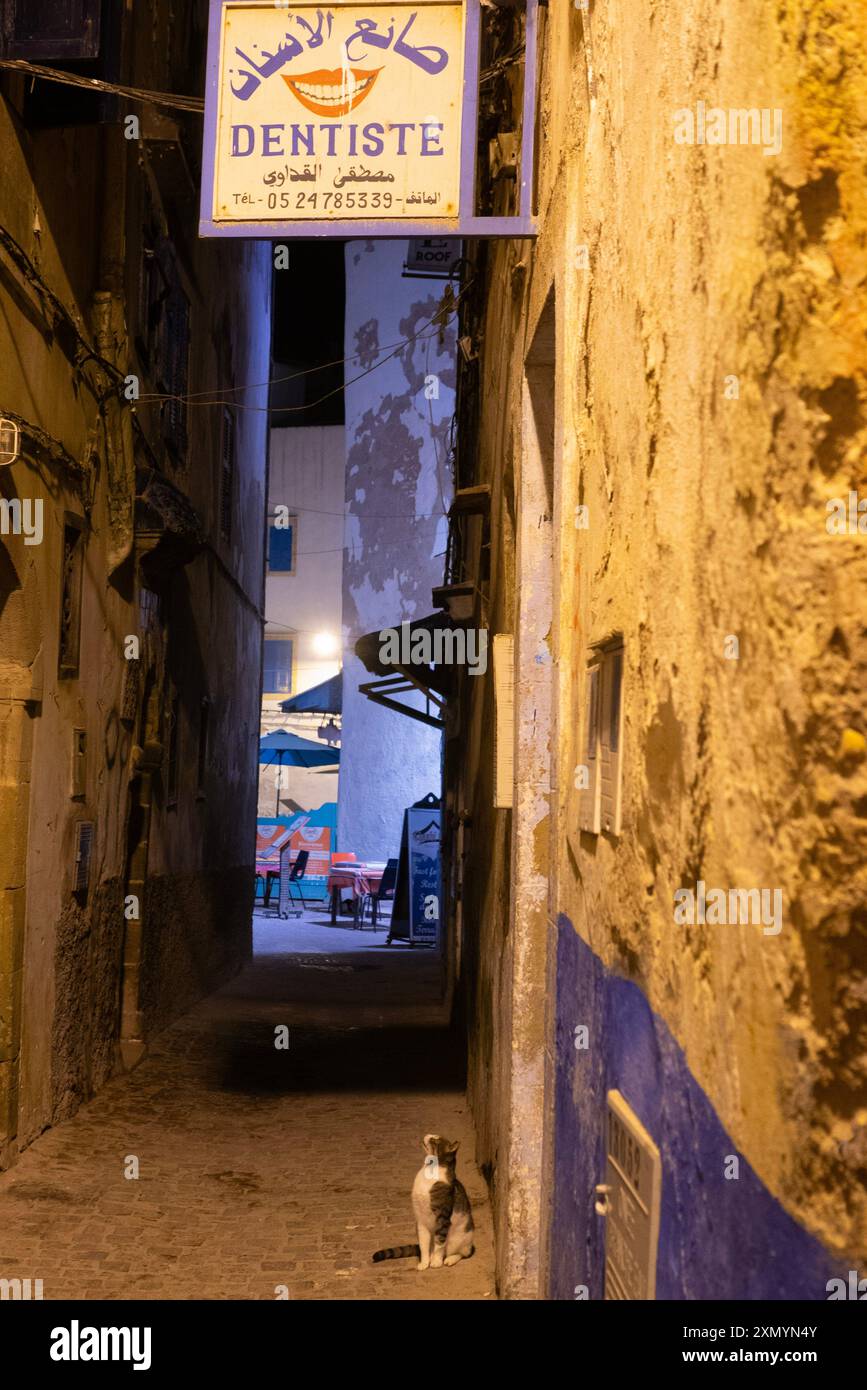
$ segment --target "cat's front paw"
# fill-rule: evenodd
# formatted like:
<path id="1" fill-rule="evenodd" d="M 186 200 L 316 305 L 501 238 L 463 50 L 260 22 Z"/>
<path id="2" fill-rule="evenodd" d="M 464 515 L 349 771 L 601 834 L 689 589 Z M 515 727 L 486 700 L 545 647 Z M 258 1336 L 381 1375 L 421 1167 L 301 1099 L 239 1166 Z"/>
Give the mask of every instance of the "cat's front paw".
<path id="1" fill-rule="evenodd" d="M 420 1260 L 417 1266 L 417 1270 L 422 1271 L 427 1270 L 430 1266 L 430 1261 Z"/>

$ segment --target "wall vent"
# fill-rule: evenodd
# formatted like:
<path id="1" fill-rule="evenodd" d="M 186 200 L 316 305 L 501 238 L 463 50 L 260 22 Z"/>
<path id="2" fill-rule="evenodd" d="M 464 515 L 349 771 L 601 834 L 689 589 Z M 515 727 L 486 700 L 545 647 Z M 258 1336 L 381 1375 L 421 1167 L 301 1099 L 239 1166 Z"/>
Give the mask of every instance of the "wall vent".
<path id="1" fill-rule="evenodd" d="M 619 1090 L 607 1092 L 606 1174 L 605 1185 L 606 1201 L 605 1300 L 651 1301 L 655 1299 L 657 1254 L 660 1217 L 662 1175 L 660 1151 Z"/>
<path id="2" fill-rule="evenodd" d="M 78 821 L 75 827 L 75 849 L 73 869 L 73 892 L 77 894 L 87 893 L 89 886 L 92 850 L 94 834 L 94 821 Z"/>

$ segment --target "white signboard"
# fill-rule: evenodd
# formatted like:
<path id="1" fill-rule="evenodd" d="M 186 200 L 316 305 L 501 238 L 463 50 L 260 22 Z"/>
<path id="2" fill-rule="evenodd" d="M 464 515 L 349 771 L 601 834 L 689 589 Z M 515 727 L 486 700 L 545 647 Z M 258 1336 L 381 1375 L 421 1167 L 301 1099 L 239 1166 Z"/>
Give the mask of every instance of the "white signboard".
<path id="1" fill-rule="evenodd" d="M 656 1270 L 661 1194 L 661 1163 L 659 1150 L 620 1092 L 612 1089 L 607 1095 L 607 1149 L 606 1183 L 609 1189 L 605 1235 L 606 1243 L 604 1296 L 606 1300 L 651 1300 L 655 1298 Z"/>
<path id="2" fill-rule="evenodd" d="M 412 275 L 448 278 L 460 259 L 461 240 L 456 238 L 427 237 L 409 239 L 405 273 Z"/>
<path id="3" fill-rule="evenodd" d="M 279 5 L 230 0 L 219 7 L 217 90 L 206 131 L 206 160 L 213 159 L 213 223 L 426 219 L 457 217 L 459 208 L 464 45 L 464 6 L 457 0 L 388 4 L 331 3 Z"/>

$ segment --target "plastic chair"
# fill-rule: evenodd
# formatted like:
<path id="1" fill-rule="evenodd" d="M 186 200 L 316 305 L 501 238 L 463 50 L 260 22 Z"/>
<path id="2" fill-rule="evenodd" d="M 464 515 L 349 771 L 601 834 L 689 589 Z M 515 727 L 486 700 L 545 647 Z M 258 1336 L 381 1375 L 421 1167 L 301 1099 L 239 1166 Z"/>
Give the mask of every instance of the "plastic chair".
<path id="1" fill-rule="evenodd" d="M 292 895 L 293 886 L 297 889 L 302 910 L 307 906 L 305 902 L 300 884 L 304 877 L 310 853 L 306 850 L 300 850 L 288 876 L 286 883 L 287 894 L 290 902 L 294 902 Z"/>
<path id="2" fill-rule="evenodd" d="M 333 852 L 330 857 L 330 862 L 332 869 L 342 863 L 346 863 L 355 862 L 357 858 L 356 854 L 352 852 Z M 341 913 L 344 911 L 341 895 L 341 889 L 336 888 L 332 890 L 332 923 L 336 918 L 336 914 L 339 906 Z"/>
<path id="3" fill-rule="evenodd" d="M 360 921 L 362 929 L 364 925 L 364 913 L 369 902 L 371 910 L 371 918 L 373 929 L 377 931 L 377 920 L 378 910 L 384 901 L 393 900 L 397 874 L 398 858 L 389 858 L 377 891 L 373 894 L 366 894 L 361 905 Z"/>

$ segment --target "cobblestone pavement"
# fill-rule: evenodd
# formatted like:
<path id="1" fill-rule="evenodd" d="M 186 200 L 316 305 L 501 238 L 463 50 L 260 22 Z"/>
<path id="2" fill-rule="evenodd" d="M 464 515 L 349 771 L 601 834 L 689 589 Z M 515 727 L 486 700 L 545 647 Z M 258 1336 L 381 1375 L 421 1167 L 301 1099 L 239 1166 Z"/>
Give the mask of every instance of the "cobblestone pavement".
<path id="1" fill-rule="evenodd" d="M 275 1299 L 282 1284 L 291 1299 L 476 1299 L 495 1298 L 490 1214 L 485 1185 L 473 1163 L 473 1132 L 464 1099 L 460 1055 L 443 1024 L 437 964 L 431 952 L 383 945 L 383 936 L 265 919 L 256 931 L 270 953 L 156 1039 L 146 1060 L 132 1073 L 114 1080 L 70 1121 L 42 1135 L 0 1179 L 0 1278 L 42 1278 L 45 1298 Z M 415 1240 L 409 1193 L 426 1131 L 461 1139 L 458 1169 L 473 1202 L 478 1230 L 476 1255 L 452 1268 L 419 1273 L 413 1259 L 371 1264 L 373 1250 Z M 275 1049 L 275 1028 L 288 1026 L 289 1049 Z M 132 1157 L 138 1160 L 139 1178 L 125 1178 Z"/>

